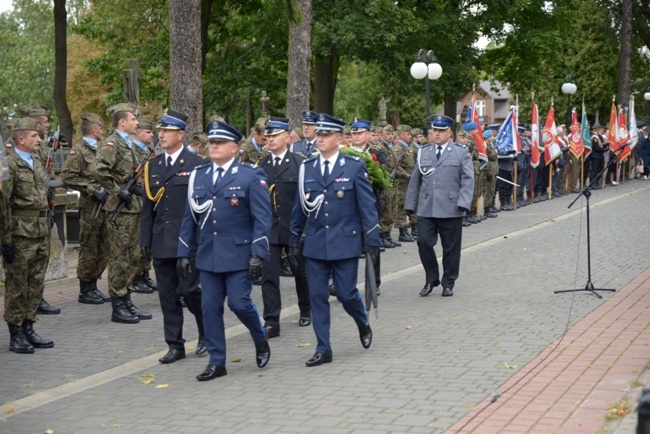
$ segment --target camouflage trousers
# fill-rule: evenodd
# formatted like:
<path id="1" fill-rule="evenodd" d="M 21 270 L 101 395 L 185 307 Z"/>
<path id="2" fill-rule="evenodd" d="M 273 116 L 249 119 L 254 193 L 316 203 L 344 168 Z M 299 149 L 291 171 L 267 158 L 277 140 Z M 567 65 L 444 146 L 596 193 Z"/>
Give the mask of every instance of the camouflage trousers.
<path id="1" fill-rule="evenodd" d="M 109 260 L 110 249 L 108 216 L 104 210 L 101 210 L 97 218 L 91 218 L 92 209 L 83 207 L 79 209 L 80 229 L 80 246 L 77 273 L 78 279 L 86 281 L 100 279 L 102 274 L 106 268 Z"/>
<path id="2" fill-rule="evenodd" d="M 38 307 L 43 297 L 44 280 L 49 258 L 49 246 L 48 237 L 29 238 L 14 235 L 13 240 L 15 247 L 16 257 L 13 265 L 4 264 L 5 270 L 5 302 L 4 321 L 16 325 L 21 325 L 24 320 L 35 321 Z"/>
<path id="3" fill-rule="evenodd" d="M 133 257 L 135 266 L 132 274 L 129 281 L 130 282 L 134 280 L 136 276 L 143 274 L 143 272 L 151 270 L 151 259 L 146 260 L 141 256 L 139 242 L 139 238 L 138 240 L 134 247 Z M 140 218 L 139 214 L 136 224 L 137 228 L 136 231 L 139 237 L 140 227 Z"/>
<path id="4" fill-rule="evenodd" d="M 390 205 L 391 211 L 391 215 L 393 219 L 394 227 L 398 229 L 405 227 L 407 225 L 406 218 L 406 214 L 404 208 L 405 199 L 406 195 L 406 191 L 403 191 L 398 188 L 393 188 L 392 191 L 393 196 Z"/>
<path id="5" fill-rule="evenodd" d="M 474 213 L 477 211 L 478 206 L 478 202 L 480 198 L 483 193 L 483 186 L 484 176 L 481 176 L 482 171 L 480 171 L 477 163 L 474 166 L 474 191 L 472 200 L 471 205 L 471 212 Z"/>
<path id="6" fill-rule="evenodd" d="M 491 168 L 487 168 L 481 172 L 481 178 L 483 178 L 483 183 L 485 191 L 484 196 L 484 206 L 486 207 L 495 205 L 494 203 L 496 192 L 496 185 L 497 177 L 496 164 L 493 169 Z M 491 176 L 491 180 L 487 182 L 487 176 L 488 172 Z"/>
<path id="7" fill-rule="evenodd" d="M 391 232 L 393 226 L 392 207 L 390 203 L 392 199 L 391 197 L 392 193 L 392 189 L 387 189 L 389 190 L 384 190 L 381 194 L 383 213 L 380 219 L 380 231 L 385 233 L 386 232 Z"/>
<path id="8" fill-rule="evenodd" d="M 128 292 L 127 287 L 134 272 L 136 265 L 134 254 L 135 250 L 139 243 L 139 214 L 135 213 L 122 213 L 116 220 L 119 229 L 109 226 L 109 242 L 110 247 L 108 267 L 108 279 L 109 295 L 112 297 L 122 297 L 126 296 Z"/>

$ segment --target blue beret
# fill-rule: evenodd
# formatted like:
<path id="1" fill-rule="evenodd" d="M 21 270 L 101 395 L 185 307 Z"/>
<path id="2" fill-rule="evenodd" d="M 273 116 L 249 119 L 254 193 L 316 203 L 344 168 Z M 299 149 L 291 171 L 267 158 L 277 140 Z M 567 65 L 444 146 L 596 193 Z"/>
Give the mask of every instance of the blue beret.
<path id="1" fill-rule="evenodd" d="M 351 130 L 350 131 L 352 132 L 369 131 L 371 127 L 371 121 L 355 118 L 353 122 L 352 122 L 350 126 Z"/>
<path id="2" fill-rule="evenodd" d="M 336 132 L 342 133 L 345 126 L 345 122 L 330 115 L 324 113 L 320 113 L 317 118 L 316 123 L 316 134 L 328 134 Z"/>
<path id="3" fill-rule="evenodd" d="M 167 110 L 160 119 L 155 128 L 164 129 L 186 130 L 186 124 L 188 116 L 182 113 L 172 110 Z"/>
<path id="4" fill-rule="evenodd" d="M 206 132 L 209 141 L 232 141 L 237 143 L 242 139 L 242 135 L 237 129 L 226 123 L 224 121 L 214 120 L 206 125 Z"/>
<path id="5" fill-rule="evenodd" d="M 431 122 L 433 130 L 434 129 L 443 129 L 443 130 L 451 127 L 453 123 L 453 119 L 447 116 L 443 115 L 433 115 L 431 118 Z"/>
<path id="6" fill-rule="evenodd" d="M 491 129 L 487 129 L 487 130 L 483 132 L 483 137 L 485 138 L 489 138 L 493 136 L 492 130 Z"/>
<path id="7" fill-rule="evenodd" d="M 265 125 L 265 129 L 264 134 L 267 135 L 275 135 L 280 133 L 284 131 L 290 132 L 289 120 L 287 118 L 275 117 L 271 116 Z"/>
<path id="8" fill-rule="evenodd" d="M 464 131 L 469 131 L 475 129 L 477 129 L 478 125 L 476 122 L 468 121 L 464 124 L 463 130 L 464 128 Z"/>
<path id="9" fill-rule="evenodd" d="M 318 118 L 318 113 L 311 111 L 306 111 L 302 112 L 302 120 L 303 124 L 313 125 L 316 124 L 317 116 Z"/>

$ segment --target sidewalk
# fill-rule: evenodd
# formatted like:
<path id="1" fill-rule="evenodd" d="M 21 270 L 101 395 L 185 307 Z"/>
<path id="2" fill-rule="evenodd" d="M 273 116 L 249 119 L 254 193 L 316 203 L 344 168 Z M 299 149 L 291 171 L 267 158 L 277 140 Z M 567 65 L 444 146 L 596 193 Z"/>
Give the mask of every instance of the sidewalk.
<path id="1" fill-rule="evenodd" d="M 7 328 L 0 326 L 0 433 L 67 432 L 202 432 L 453 433 L 466 424 L 461 433 L 523 432 L 606 433 L 634 428 L 634 412 L 623 420 L 610 413 L 625 398 L 633 410 L 641 385 L 648 384 L 650 301 L 650 259 L 647 253 L 648 217 L 650 213 L 650 182 L 632 181 L 594 192 L 591 201 L 592 245 L 592 278 L 595 286 L 618 289 L 600 299 L 588 293 L 553 294 L 554 290 L 584 287 L 586 276 L 586 224 L 580 201 L 572 209 L 566 209 L 574 195 L 507 212 L 464 230 L 461 274 L 451 298 L 442 298 L 437 290 L 427 298 L 417 296 L 424 282 L 415 243 L 407 243 L 382 255 L 382 282 L 378 323 L 371 312 L 374 340 L 370 350 L 362 350 L 354 324 L 332 297 L 332 325 L 333 363 L 310 369 L 303 364 L 314 353 L 315 339 L 312 329 L 297 327 L 298 313 L 292 279 L 281 278 L 284 305 L 280 337 L 271 340 L 272 358 L 266 369 L 257 369 L 250 335 L 226 308 L 228 342 L 228 376 L 200 384 L 194 379 L 208 361 L 193 354 L 197 329 L 191 320 L 185 323 L 188 358 L 168 366 L 156 361 L 167 350 L 162 335 L 162 320 L 156 295 L 134 295 L 135 304 L 153 313 L 155 319 L 132 325 L 110 323 L 110 305 L 89 306 L 76 303 L 78 284 L 75 278 L 47 284 L 45 295 L 51 304 L 62 306 L 62 315 L 41 317 L 37 330 L 57 343 L 54 349 L 38 350 L 33 356 L 9 353 Z M 259 286 L 252 292 L 258 308 L 262 308 Z M 502 395 L 482 412 L 496 390 Z"/>

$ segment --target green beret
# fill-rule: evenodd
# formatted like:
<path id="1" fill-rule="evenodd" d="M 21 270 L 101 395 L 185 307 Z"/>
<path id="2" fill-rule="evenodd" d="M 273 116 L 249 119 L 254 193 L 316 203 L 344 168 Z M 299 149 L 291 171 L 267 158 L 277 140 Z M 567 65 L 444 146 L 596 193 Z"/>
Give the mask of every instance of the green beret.
<path id="1" fill-rule="evenodd" d="M 139 118 L 138 121 L 139 123 L 137 129 L 150 130 L 154 130 L 154 122 L 146 119 L 144 118 Z"/>
<path id="2" fill-rule="evenodd" d="M 383 128 L 383 132 L 392 132 L 390 133 L 394 132 L 394 130 L 392 126 L 393 125 L 388 125 Z"/>
<path id="3" fill-rule="evenodd" d="M 457 137 L 468 137 L 468 135 L 466 131 L 462 130 L 460 132 L 459 130 L 456 134 Z"/>
<path id="4" fill-rule="evenodd" d="M 412 130 L 412 128 L 410 126 L 401 124 L 403 125 L 398 125 L 397 130 L 397 132 L 409 132 L 409 134 Z"/>
<path id="5" fill-rule="evenodd" d="M 124 111 L 129 112 L 135 115 L 137 110 L 137 108 L 131 104 L 127 103 L 119 103 L 108 108 L 107 111 L 110 116 L 112 116 L 116 113 Z"/>
<path id="6" fill-rule="evenodd" d="M 419 128 L 415 128 L 411 130 L 412 135 L 416 135 L 423 134 L 423 130 Z"/>
<path id="7" fill-rule="evenodd" d="M 205 144 L 203 145 L 207 145 L 208 141 L 207 136 L 205 133 L 201 132 L 197 132 L 193 133 L 191 141 L 193 142 L 195 141 Z"/>
<path id="8" fill-rule="evenodd" d="M 28 105 L 24 105 L 19 108 L 19 111 L 22 116 L 45 116 L 49 117 L 50 113 L 50 109 L 46 106 L 38 104 L 30 104 Z"/>
<path id="9" fill-rule="evenodd" d="M 218 115 L 214 115 L 209 118 L 208 123 L 210 123 L 214 121 L 218 121 L 225 122 L 225 120 L 222 116 Z"/>
<path id="10" fill-rule="evenodd" d="M 343 134 L 345 135 L 349 135 L 351 134 L 351 130 L 350 126 L 348 126 L 346 125 L 343 130 Z"/>
<path id="11" fill-rule="evenodd" d="M 24 118 L 19 118 L 14 121 L 12 125 L 12 132 L 16 131 L 25 130 L 30 130 L 37 131 L 40 129 L 41 123 L 38 121 L 30 117 L 22 117 Z"/>
<path id="12" fill-rule="evenodd" d="M 92 123 L 97 124 L 103 127 L 104 125 L 104 121 L 99 115 L 92 113 L 85 113 L 80 116 L 82 120 L 82 122 Z"/>

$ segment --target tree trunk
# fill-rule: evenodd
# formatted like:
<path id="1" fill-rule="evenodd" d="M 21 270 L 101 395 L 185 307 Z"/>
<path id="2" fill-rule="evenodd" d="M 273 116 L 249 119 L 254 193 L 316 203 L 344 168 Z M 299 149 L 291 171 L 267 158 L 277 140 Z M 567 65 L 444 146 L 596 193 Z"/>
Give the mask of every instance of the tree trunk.
<path id="1" fill-rule="evenodd" d="M 171 78 L 170 101 L 170 108 L 188 115 L 187 132 L 183 141 L 188 144 L 192 132 L 203 130 L 202 72 L 202 53 L 201 32 L 197 31 L 201 26 L 201 0 L 170 0 L 169 8 L 170 18 L 170 74 Z"/>
<path id="2" fill-rule="evenodd" d="M 445 92 L 444 95 L 444 114 L 449 117 L 456 121 L 456 117 L 457 103 L 455 96 L 451 93 Z"/>
<path id="3" fill-rule="evenodd" d="M 297 0 L 299 10 L 293 10 L 291 0 L 287 3 L 290 9 L 289 18 L 289 52 L 287 82 L 286 117 L 293 121 L 301 121 L 301 113 L 310 108 L 311 53 L 311 22 L 312 0 Z"/>
<path id="4" fill-rule="evenodd" d="M 66 0 L 54 0 L 54 21 L 55 43 L 55 70 L 53 100 L 61 128 L 61 132 L 68 140 L 72 140 L 73 130 L 73 125 L 69 108 L 67 104 L 66 96 L 67 90 L 67 25 Z"/>
<path id="5" fill-rule="evenodd" d="M 317 57 L 315 60 L 315 82 L 314 89 L 315 111 L 334 115 L 333 110 L 333 103 L 337 76 L 340 63 L 340 56 L 335 48 L 331 47 L 329 56 L 323 57 Z"/>
<path id="6" fill-rule="evenodd" d="M 631 70 L 632 31 L 633 0 L 623 0 L 621 7 L 621 46 L 619 56 L 619 70 L 618 89 L 617 96 L 619 104 L 628 105 L 630 94 Z"/>
<path id="7" fill-rule="evenodd" d="M 202 61 L 201 63 L 202 67 L 201 71 L 204 72 L 205 65 L 205 61 L 207 54 L 208 46 L 208 42 L 207 38 L 213 0 L 201 0 L 201 47 Z"/>

